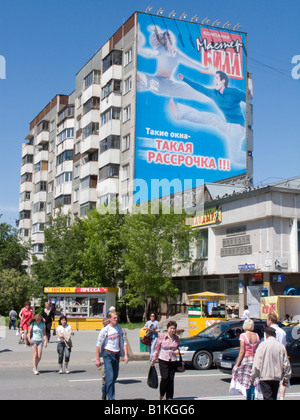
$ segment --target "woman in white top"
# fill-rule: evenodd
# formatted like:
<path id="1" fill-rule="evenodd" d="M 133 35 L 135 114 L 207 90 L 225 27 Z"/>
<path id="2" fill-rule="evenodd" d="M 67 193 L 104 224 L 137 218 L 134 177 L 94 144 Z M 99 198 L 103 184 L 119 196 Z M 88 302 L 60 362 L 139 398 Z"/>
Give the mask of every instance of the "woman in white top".
<path id="1" fill-rule="evenodd" d="M 59 318 L 59 325 L 56 330 L 58 338 L 57 353 L 58 353 L 59 375 L 64 373 L 69 374 L 68 365 L 70 360 L 70 356 L 72 344 L 70 339 L 72 334 L 72 330 L 71 326 L 67 322 L 67 317 L 63 315 Z M 64 369 L 63 367 L 63 361 L 65 361 Z"/>

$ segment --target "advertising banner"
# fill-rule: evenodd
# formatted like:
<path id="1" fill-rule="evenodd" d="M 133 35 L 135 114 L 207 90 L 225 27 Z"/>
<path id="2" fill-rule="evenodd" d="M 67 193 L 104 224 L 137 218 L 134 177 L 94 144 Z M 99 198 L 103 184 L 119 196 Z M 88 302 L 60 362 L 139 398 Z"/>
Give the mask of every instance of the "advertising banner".
<path id="1" fill-rule="evenodd" d="M 205 182 L 213 182 L 246 173 L 246 35 L 224 29 L 204 26 L 199 24 L 139 13 L 138 18 L 137 73 L 136 133 L 135 150 L 135 202 L 141 202 L 167 195 L 158 181 L 163 181 L 172 188 L 169 194 L 181 191 L 201 185 Z"/>

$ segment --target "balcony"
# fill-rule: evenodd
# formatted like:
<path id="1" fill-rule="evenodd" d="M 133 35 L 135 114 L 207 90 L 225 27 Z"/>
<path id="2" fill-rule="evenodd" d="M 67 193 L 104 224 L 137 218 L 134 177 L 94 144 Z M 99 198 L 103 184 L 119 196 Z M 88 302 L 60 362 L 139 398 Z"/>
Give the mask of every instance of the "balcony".
<path id="1" fill-rule="evenodd" d="M 48 143 L 49 141 L 49 131 L 42 131 L 37 135 L 36 140 L 36 146 L 42 145 Z"/>
<path id="2" fill-rule="evenodd" d="M 100 84 L 92 83 L 82 94 L 82 98 L 81 103 L 83 104 L 87 102 L 90 98 L 95 97 L 101 97 L 101 88 Z"/>
<path id="3" fill-rule="evenodd" d="M 81 141 L 81 152 L 82 154 L 86 153 L 90 153 L 95 151 L 99 149 L 99 137 L 100 136 L 93 134 Z"/>
<path id="4" fill-rule="evenodd" d="M 98 175 L 98 162 L 96 161 L 91 161 L 81 166 L 80 171 L 80 178 L 82 179 L 90 175 Z"/>

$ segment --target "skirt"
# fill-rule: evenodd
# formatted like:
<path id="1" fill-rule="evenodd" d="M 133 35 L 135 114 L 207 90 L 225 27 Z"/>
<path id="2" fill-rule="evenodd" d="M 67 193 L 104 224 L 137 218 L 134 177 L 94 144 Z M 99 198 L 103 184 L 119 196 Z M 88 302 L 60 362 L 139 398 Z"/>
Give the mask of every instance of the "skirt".
<path id="1" fill-rule="evenodd" d="M 230 395 L 242 395 L 247 397 L 247 391 L 251 386 L 250 377 L 253 365 L 254 357 L 250 356 L 251 357 L 244 357 L 241 364 L 238 368 L 234 367 L 232 371 L 232 377 L 229 391 Z M 261 392 L 260 389 L 259 379 L 256 377 L 253 384 L 255 389 L 255 399 L 259 400 Z"/>

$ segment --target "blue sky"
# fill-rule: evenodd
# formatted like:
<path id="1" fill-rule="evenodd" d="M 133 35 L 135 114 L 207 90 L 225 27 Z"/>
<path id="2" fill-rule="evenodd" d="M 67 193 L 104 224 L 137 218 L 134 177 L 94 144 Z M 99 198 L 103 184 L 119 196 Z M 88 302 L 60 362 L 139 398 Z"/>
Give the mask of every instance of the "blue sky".
<path id="1" fill-rule="evenodd" d="M 219 19 L 222 24 L 229 20 L 233 25 L 240 23 L 244 32 L 248 34 L 248 69 L 252 74 L 254 85 L 254 154 L 254 185 L 260 185 L 300 175 L 300 80 L 292 78 L 292 58 L 300 54 L 300 0 L 215 0 L 211 2 L 168 0 L 115 0 L 110 2 L 103 0 L 2 0 L 0 12 L 0 54 L 6 62 L 6 79 L 0 78 L 0 139 L 1 143 L 0 166 L 0 212 L 3 216 L 0 220 L 12 224 L 18 216 L 21 154 L 21 145 L 29 130 L 29 124 L 56 94 L 70 94 L 75 88 L 75 75 L 80 69 L 127 19 L 137 10 L 144 12 L 150 4 L 153 8 L 151 13 L 156 13 L 160 8 L 164 9 L 163 17 L 175 10 L 177 19 L 185 12 L 188 21 L 197 13 L 201 20 L 208 17 L 213 21 Z"/>

